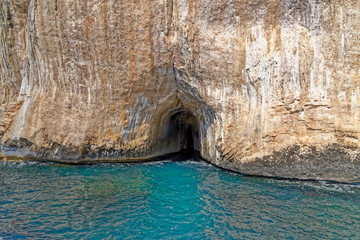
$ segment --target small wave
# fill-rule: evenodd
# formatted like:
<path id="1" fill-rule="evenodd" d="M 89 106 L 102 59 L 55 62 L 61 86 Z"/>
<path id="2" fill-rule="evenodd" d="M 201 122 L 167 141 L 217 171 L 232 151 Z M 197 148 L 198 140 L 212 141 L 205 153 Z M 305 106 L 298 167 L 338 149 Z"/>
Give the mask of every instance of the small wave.
<path id="1" fill-rule="evenodd" d="M 174 161 L 170 159 L 168 160 L 155 161 L 151 161 L 140 163 L 136 163 L 140 165 L 153 166 L 161 166 L 165 164 L 166 163 L 170 163 Z"/>
<path id="2" fill-rule="evenodd" d="M 296 184 L 296 185 L 308 187 L 313 188 L 320 190 L 345 193 L 359 193 L 360 191 L 360 184 L 358 183 L 339 183 L 327 181 L 310 181 L 290 180 L 271 180 L 271 182 L 281 182 L 290 185 Z"/>
<path id="3" fill-rule="evenodd" d="M 358 193 L 360 190 L 360 184 L 355 184 L 337 183 L 325 181 L 318 181 L 316 182 L 312 182 L 304 183 L 304 185 L 315 188 L 323 190 L 339 192 L 344 193 Z"/>
<path id="4" fill-rule="evenodd" d="M 205 166 L 210 166 L 211 164 L 205 161 L 201 160 L 197 160 L 192 158 L 192 159 L 187 160 L 178 162 L 180 163 L 187 164 L 191 164 Z"/>
<path id="5" fill-rule="evenodd" d="M 4 166 L 20 166 L 20 167 L 24 166 L 37 165 L 41 164 L 41 163 L 34 161 L 22 161 L 6 160 L 2 160 L 4 161 L 0 161 L 0 164 Z"/>

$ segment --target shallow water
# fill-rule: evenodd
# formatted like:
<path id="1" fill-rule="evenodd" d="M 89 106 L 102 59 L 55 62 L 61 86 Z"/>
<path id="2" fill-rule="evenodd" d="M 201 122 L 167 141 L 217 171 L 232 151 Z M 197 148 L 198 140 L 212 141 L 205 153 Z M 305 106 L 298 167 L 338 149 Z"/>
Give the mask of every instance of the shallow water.
<path id="1" fill-rule="evenodd" d="M 248 177 L 218 169 L 202 161 L 188 161 L 180 162 L 165 161 L 142 164 L 109 164 L 74 166 L 51 164 L 2 162 L 0 168 L 0 239 L 360 239 L 360 186 L 319 182 L 300 182 Z"/>

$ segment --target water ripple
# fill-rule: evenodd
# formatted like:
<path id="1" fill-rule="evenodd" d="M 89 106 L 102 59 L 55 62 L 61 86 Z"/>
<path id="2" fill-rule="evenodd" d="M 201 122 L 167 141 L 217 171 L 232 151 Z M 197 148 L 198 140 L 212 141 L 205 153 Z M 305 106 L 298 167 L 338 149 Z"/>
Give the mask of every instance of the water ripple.
<path id="1" fill-rule="evenodd" d="M 180 239 L 339 239 L 359 239 L 360 213 L 360 185 L 354 185 L 325 182 L 313 182 L 278 180 L 248 177 L 217 169 L 205 162 L 192 160 L 181 162 L 174 162 L 170 160 L 140 164 L 104 164 L 84 166 L 74 166 L 29 162 L 0 162 L 0 239 Z"/>

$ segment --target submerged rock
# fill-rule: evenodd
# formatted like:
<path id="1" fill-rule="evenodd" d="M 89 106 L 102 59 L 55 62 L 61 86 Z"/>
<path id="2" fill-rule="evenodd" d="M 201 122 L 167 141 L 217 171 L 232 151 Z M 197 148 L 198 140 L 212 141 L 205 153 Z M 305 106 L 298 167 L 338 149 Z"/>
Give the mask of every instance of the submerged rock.
<path id="1" fill-rule="evenodd" d="M 0 60 L 0 134 L 2 155 L 68 162 L 101 161 L 138 161 L 191 148 L 199 151 L 202 157 L 219 166 L 247 174 L 310 179 L 324 179 L 340 181 L 360 181 L 360 110 L 360 2 L 355 0 L 335 1 L 288 1 L 272 0 L 244 1 L 211 0 L 126 0 L 122 1 L 0 0 L 0 48 L 2 56 Z"/>

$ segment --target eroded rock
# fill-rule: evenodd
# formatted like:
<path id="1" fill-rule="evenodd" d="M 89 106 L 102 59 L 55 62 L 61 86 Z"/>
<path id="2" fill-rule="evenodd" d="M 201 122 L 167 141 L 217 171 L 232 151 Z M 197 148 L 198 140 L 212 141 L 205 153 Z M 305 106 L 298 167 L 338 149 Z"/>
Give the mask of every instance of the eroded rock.
<path id="1" fill-rule="evenodd" d="M 184 134 L 195 141 L 203 158 L 219 166 L 247 174 L 312 179 L 327 179 L 341 181 L 359 181 L 360 85 L 360 2 L 355 0 L 335 1 L 291 1 L 269 0 L 245 1 L 209 0 L 107 0 L 103 1 L 31 0 L 1 0 L 0 43 L 1 54 L 0 135 L 3 156 L 31 157 L 65 162 L 142 160 L 178 151 L 184 149 Z M 168 137 L 174 115 L 184 113 L 189 117 L 177 121 L 182 127 L 175 136 Z"/>

